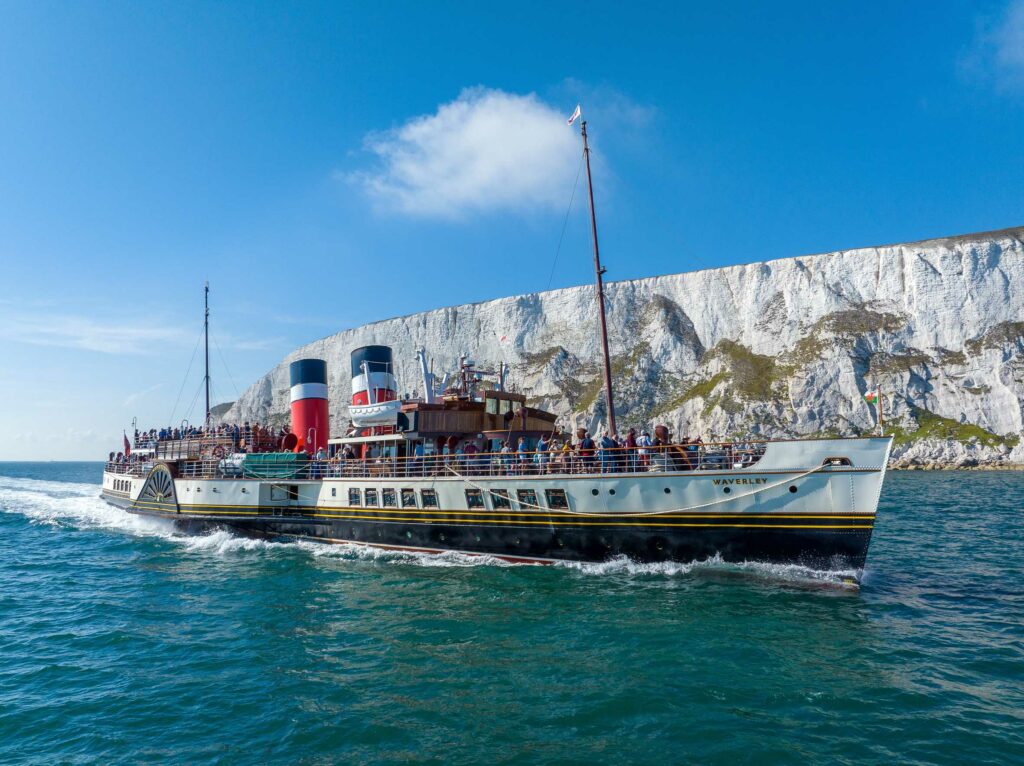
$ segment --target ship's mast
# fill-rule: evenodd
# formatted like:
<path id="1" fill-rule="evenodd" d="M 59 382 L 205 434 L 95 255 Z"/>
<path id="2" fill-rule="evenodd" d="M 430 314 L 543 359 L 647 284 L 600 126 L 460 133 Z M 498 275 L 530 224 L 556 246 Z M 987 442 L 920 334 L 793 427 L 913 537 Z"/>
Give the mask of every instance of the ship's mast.
<path id="1" fill-rule="evenodd" d="M 209 425 L 211 409 L 210 406 L 210 385 L 209 362 L 209 309 L 208 305 L 209 285 L 207 280 L 204 290 L 204 332 L 205 354 L 205 374 L 204 378 L 205 386 L 205 418 L 204 425 Z"/>
<path id="2" fill-rule="evenodd" d="M 606 317 L 603 275 L 606 271 L 601 265 L 600 259 L 589 150 L 588 139 L 585 120 L 581 120 L 581 130 L 587 177 L 596 280 L 596 288 L 604 366 L 604 376 L 608 429 L 611 436 L 617 436 L 612 383 L 612 371 L 608 340 Z"/>

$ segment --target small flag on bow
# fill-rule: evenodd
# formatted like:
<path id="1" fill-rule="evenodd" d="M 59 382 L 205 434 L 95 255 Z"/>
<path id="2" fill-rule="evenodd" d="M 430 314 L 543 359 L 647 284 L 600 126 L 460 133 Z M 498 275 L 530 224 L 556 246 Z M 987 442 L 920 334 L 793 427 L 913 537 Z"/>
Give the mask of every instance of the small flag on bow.
<path id="1" fill-rule="evenodd" d="M 123 446 L 124 448 L 123 453 L 127 458 L 131 453 L 131 446 L 130 442 L 127 437 L 126 433 L 123 432 Z"/>
<path id="2" fill-rule="evenodd" d="M 579 103 L 570 117 L 567 121 L 567 125 L 571 126 L 581 115 L 581 107 Z"/>

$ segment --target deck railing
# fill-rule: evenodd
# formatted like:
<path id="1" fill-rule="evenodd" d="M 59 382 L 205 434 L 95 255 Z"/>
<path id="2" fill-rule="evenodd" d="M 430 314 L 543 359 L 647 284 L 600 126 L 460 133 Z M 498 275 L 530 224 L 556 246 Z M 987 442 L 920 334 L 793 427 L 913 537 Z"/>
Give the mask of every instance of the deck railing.
<path id="1" fill-rule="evenodd" d="M 152 467 L 152 462 L 111 462 L 105 464 L 105 471 L 112 474 L 140 477 L 146 475 Z"/>
<path id="2" fill-rule="evenodd" d="M 368 457 L 364 459 L 343 459 L 267 462 L 262 460 L 256 468 L 245 466 L 244 456 L 186 458 L 178 461 L 178 475 L 187 478 L 259 479 L 272 480 L 316 480 L 328 478 L 359 478 L 484 477 L 624 474 L 675 471 L 712 471 L 745 468 L 755 465 L 765 453 L 765 442 L 722 443 L 666 445 L 641 448 L 615 448 L 585 452 L 575 451 L 439 454 L 416 457 Z M 115 472 L 142 475 L 149 470 L 150 464 L 109 464 Z"/>

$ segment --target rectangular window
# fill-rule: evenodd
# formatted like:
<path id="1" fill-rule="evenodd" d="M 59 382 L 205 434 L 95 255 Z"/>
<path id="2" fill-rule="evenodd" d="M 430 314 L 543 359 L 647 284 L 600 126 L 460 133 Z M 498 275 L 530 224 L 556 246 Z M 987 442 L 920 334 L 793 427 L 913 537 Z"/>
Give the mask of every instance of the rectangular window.
<path id="1" fill-rule="evenodd" d="M 466 489 L 465 493 L 468 509 L 481 509 L 485 507 L 482 491 L 475 489 Z"/>
<path id="2" fill-rule="evenodd" d="M 548 507 L 552 509 L 568 509 L 569 506 L 565 490 L 559 489 L 546 489 L 545 494 Z"/>
<path id="3" fill-rule="evenodd" d="M 517 498 L 521 508 L 536 508 L 538 504 L 535 490 L 527 490 L 521 489 L 517 491 Z"/>
<path id="4" fill-rule="evenodd" d="M 436 491 L 432 489 L 423 489 L 421 492 L 421 499 L 423 508 L 437 508 L 438 506 Z"/>
<path id="5" fill-rule="evenodd" d="M 366 507 L 377 507 L 378 504 L 377 499 L 377 489 L 366 489 L 364 493 L 365 497 L 365 503 Z"/>
<path id="6" fill-rule="evenodd" d="M 360 489 L 356 488 L 351 488 L 348 490 L 349 504 L 350 506 L 357 507 L 361 505 Z"/>
<path id="7" fill-rule="evenodd" d="M 270 490 L 270 501 L 287 501 L 289 493 L 287 488 L 276 485 L 271 485 Z"/>
<path id="8" fill-rule="evenodd" d="M 383 506 L 392 508 L 397 507 L 396 492 L 394 488 L 384 488 L 382 491 Z"/>
<path id="9" fill-rule="evenodd" d="M 332 497 L 336 497 L 337 495 L 337 488 L 333 487 L 331 489 L 331 495 Z"/>
<path id="10" fill-rule="evenodd" d="M 508 490 L 493 490 L 491 493 L 492 505 L 495 510 L 503 509 L 511 509 L 512 505 Z"/>
<path id="11" fill-rule="evenodd" d="M 401 503 L 403 508 L 416 508 L 416 495 L 414 490 L 406 488 L 401 490 Z"/>

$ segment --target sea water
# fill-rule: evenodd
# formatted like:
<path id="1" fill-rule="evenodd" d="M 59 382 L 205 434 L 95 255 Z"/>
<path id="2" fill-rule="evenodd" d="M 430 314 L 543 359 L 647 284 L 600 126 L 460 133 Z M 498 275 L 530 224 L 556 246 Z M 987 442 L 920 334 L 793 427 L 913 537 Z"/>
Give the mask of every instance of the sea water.
<path id="1" fill-rule="evenodd" d="M 224 532 L 188 537 L 160 521 L 130 516 L 98 499 L 101 463 L 0 463 L 0 763 L 577 764 L 610 763 L 1023 763 L 1024 755 L 1024 473 L 895 473 L 887 478 L 862 588 L 842 587 L 843 574 L 748 563 L 740 566 L 713 561 L 641 566 L 622 560 L 596 565 L 516 566 L 455 555 L 431 557 L 316 544 L 270 544 Z"/>

